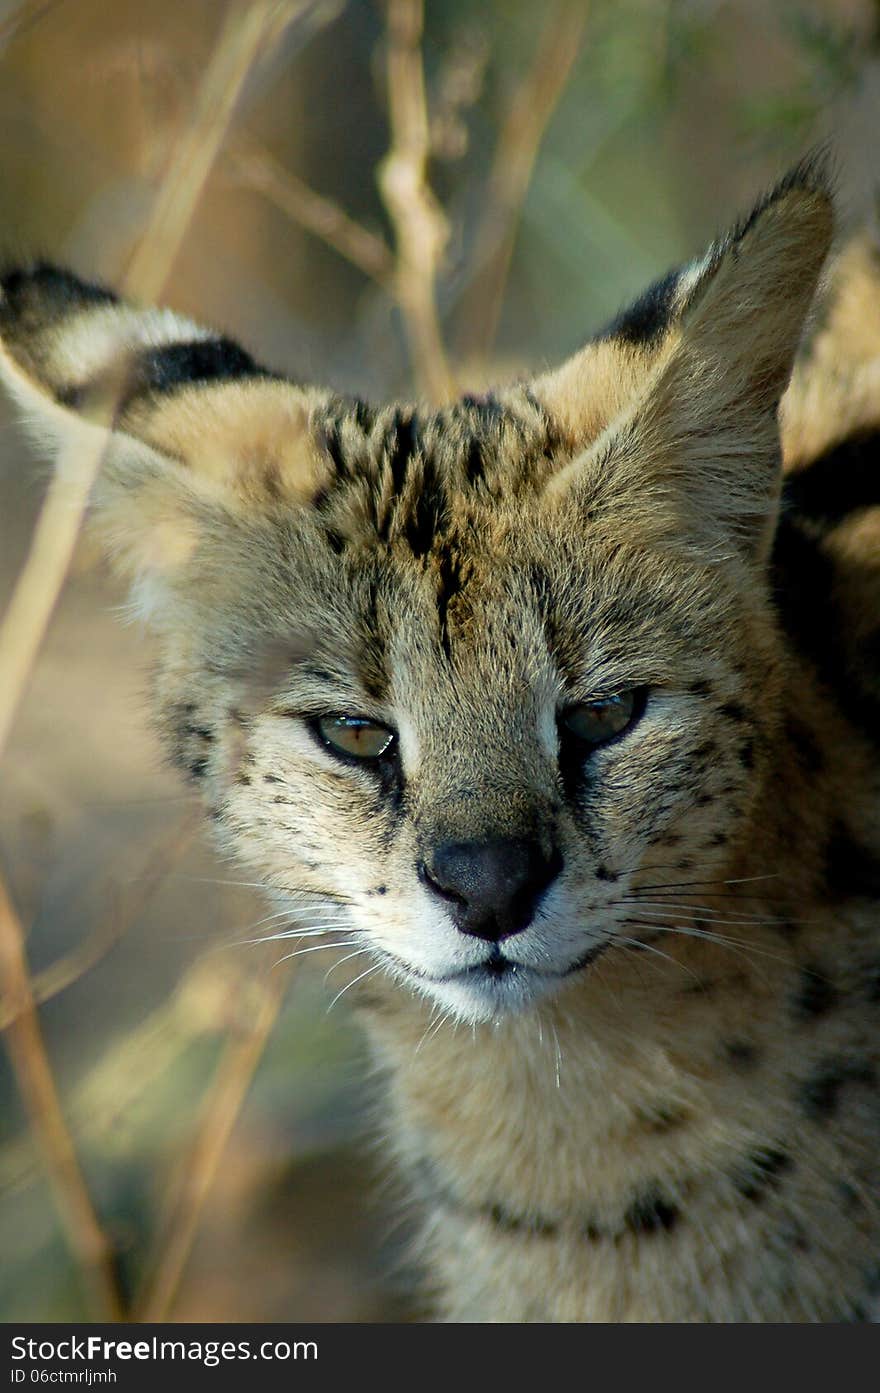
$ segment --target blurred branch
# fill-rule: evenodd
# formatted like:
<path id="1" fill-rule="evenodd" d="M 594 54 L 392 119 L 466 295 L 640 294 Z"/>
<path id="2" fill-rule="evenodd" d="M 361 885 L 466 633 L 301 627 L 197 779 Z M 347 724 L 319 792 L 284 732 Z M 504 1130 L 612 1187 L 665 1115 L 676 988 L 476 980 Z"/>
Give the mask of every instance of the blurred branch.
<path id="1" fill-rule="evenodd" d="M 246 79 L 271 46 L 280 39 L 284 26 L 312 7 L 299 0 L 263 0 L 231 7 L 216 50 L 201 87 L 190 124 L 179 141 L 154 204 L 150 221 L 130 262 L 126 279 L 128 291 L 137 299 L 152 303 L 161 291 L 228 130 Z"/>
<path id="2" fill-rule="evenodd" d="M 182 823 L 169 841 L 153 851 L 142 874 L 135 883 L 137 888 L 117 912 L 108 914 L 77 947 L 31 979 L 31 988 L 34 1005 L 41 1005 L 71 986 L 95 966 L 121 939 L 149 901 L 169 870 L 184 852 L 194 833 L 200 816 L 193 812 Z M 7 1029 L 16 1019 L 18 1009 L 11 999 L 0 995 L 0 1030 Z"/>
<path id="3" fill-rule="evenodd" d="M 418 388 L 436 403 L 452 398 L 456 390 L 443 343 L 436 301 L 436 277 L 449 235 L 448 222 L 427 181 L 430 138 L 421 47 L 423 24 L 423 0 L 387 0 L 387 96 L 391 137 L 389 150 L 378 169 L 379 188 L 394 229 L 397 257 L 395 279 L 396 295 L 402 311 Z"/>
<path id="4" fill-rule="evenodd" d="M 475 236 L 473 257 L 477 270 L 466 300 L 462 338 L 463 352 L 487 356 L 495 338 L 521 214 L 543 137 L 567 85 L 582 42 L 589 7 L 588 0 L 557 0 L 545 23 L 532 66 L 517 89 L 499 137 L 487 185 L 484 211 Z"/>
<path id="5" fill-rule="evenodd" d="M 123 1313 L 109 1244 L 99 1225 L 62 1112 L 42 1036 L 24 950 L 21 925 L 4 886 L 0 882 L 0 959 L 12 1019 L 5 1033 L 11 1060 L 68 1240 L 88 1284 L 94 1318 L 119 1319 Z M 271 2 L 232 7 L 195 105 L 193 118 L 161 183 L 151 217 L 123 281 L 122 292 L 134 299 L 154 299 L 161 290 L 229 124 L 246 78 L 271 41 L 278 41 L 284 25 L 304 6 Z M 91 449 L 61 452 L 34 534 L 31 547 L 0 629 L 0 750 L 4 744 L 66 576 L 93 483 L 100 468 L 104 444 L 96 443 Z M 113 419 L 114 402 L 104 402 L 99 423 L 108 428 Z"/>
<path id="6" fill-rule="evenodd" d="M 0 25 L 0 51 L 24 34 L 35 24 L 60 4 L 61 0 L 24 0 Z"/>
<path id="7" fill-rule="evenodd" d="M 160 185 L 149 224 L 140 239 L 120 290 L 134 300 L 154 300 L 161 290 L 231 120 L 239 94 L 252 67 L 266 52 L 268 39 L 280 38 L 279 16 L 283 12 L 290 18 L 309 9 L 294 1 L 263 0 L 259 3 L 232 7 L 196 101 L 192 120 Z M 79 447 L 73 456 L 62 450 L 34 532 L 31 547 L 0 628 L 0 747 L 2 751 L 71 562 L 92 486 L 100 468 L 104 445 L 96 443 L 90 450 Z M 96 423 L 109 427 L 114 415 L 114 402 L 107 400 Z"/>
<path id="8" fill-rule="evenodd" d="M 139 1303 L 138 1319 L 146 1322 L 167 1321 L 198 1232 L 198 1227 L 230 1137 L 248 1093 L 249 1087 L 273 1028 L 291 975 L 288 963 L 270 970 L 264 977 L 251 979 L 250 988 L 239 995 L 237 1018 L 230 1031 L 191 1145 L 181 1162 L 164 1219 L 160 1226 L 152 1275 Z"/>
<path id="9" fill-rule="evenodd" d="M 250 142 L 238 145 L 231 155 L 230 161 L 238 181 L 263 195 L 295 223 L 322 240 L 393 296 L 394 258 L 384 239 L 356 222 L 334 201 L 316 192 L 294 174 L 284 168 L 266 151 Z"/>
<path id="10" fill-rule="evenodd" d="M 4 883 L 0 879 L 0 965 L 5 994 L 13 1014 L 4 1036 L 16 1080 L 45 1166 L 62 1226 L 87 1288 L 92 1320 L 116 1321 L 123 1317 L 123 1305 L 117 1282 L 111 1246 L 98 1221 L 61 1108 L 40 1026 L 28 972 L 22 927 Z"/>

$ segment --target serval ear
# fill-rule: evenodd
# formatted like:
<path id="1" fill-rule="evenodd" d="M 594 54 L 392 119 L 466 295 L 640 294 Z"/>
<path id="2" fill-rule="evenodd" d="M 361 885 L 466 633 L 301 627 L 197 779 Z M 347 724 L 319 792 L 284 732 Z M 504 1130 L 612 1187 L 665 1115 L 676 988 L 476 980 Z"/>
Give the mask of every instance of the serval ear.
<path id="1" fill-rule="evenodd" d="M 92 522 L 117 567 L 134 582 L 133 601 L 139 612 L 158 619 L 169 586 L 186 586 L 204 544 L 271 512 L 310 501 L 323 488 L 330 463 L 309 432 L 309 417 L 319 394 L 296 386 L 265 370 L 233 342 L 164 309 L 135 309 L 104 288 L 88 284 L 63 270 L 44 263 L 7 271 L 0 280 L 0 374 L 22 411 L 27 426 L 65 469 L 75 469 L 90 451 L 101 458 L 90 511 Z"/>
<path id="2" fill-rule="evenodd" d="M 711 246 L 704 257 L 658 284 L 580 356 L 536 385 L 536 393 L 569 430 L 577 457 L 547 485 L 549 498 L 576 497 L 592 514 L 614 513 L 624 530 L 637 526 L 641 536 L 688 539 L 716 556 L 729 553 L 733 545 L 759 560 L 767 556 L 775 527 L 781 479 L 778 407 L 789 377 L 832 234 L 832 202 L 824 165 L 816 160 L 799 165 L 728 235 Z"/>

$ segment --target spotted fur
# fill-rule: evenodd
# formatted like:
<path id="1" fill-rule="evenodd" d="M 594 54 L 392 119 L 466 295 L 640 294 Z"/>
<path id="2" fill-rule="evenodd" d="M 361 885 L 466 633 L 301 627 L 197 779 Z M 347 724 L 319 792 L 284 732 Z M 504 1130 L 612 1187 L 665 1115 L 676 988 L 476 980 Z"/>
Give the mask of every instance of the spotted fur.
<path id="1" fill-rule="evenodd" d="M 227 339 L 163 311 L 140 311 L 56 268 L 38 264 L 6 273 L 0 309 L 3 377 L 37 432 L 72 470 L 85 451 L 103 451 L 92 522 L 160 638 L 155 705 L 173 758 L 203 791 L 218 837 L 263 880 L 294 923 L 324 925 L 327 908 L 367 952 L 349 967 L 376 1056 L 388 1073 L 388 1138 L 424 1214 L 420 1252 L 442 1318 L 505 1321 L 841 1321 L 869 1313 L 880 1254 L 878 1043 L 880 581 L 880 260 L 869 240 L 856 240 L 834 264 L 821 312 L 804 334 L 831 237 L 831 201 L 821 164 L 805 162 L 694 263 L 667 276 L 557 371 L 434 411 L 416 403 L 377 407 L 283 380 Z M 494 944 L 456 926 L 455 895 L 440 896 L 428 871 L 438 847 L 495 845 L 500 839 L 552 870 L 528 921 Z M 326 713 L 361 714 L 397 733 L 392 751 L 369 764 L 335 754 L 319 738 Z M 589 754 L 565 733 L 571 706 L 633 690 L 633 724 Z"/>

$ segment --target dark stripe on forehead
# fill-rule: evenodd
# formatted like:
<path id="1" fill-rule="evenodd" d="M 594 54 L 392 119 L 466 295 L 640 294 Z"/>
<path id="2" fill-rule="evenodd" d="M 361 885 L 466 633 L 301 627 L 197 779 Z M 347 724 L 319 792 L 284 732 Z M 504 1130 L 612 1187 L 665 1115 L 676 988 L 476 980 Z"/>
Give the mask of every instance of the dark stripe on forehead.
<path id="1" fill-rule="evenodd" d="M 387 700 L 389 689 L 389 674 L 387 665 L 386 644 L 388 636 L 388 614 L 380 583 L 380 576 L 377 571 L 367 580 L 366 591 L 364 626 L 359 638 L 357 661 L 359 678 L 366 694 L 374 700 L 381 702 Z"/>
<path id="2" fill-rule="evenodd" d="M 429 455 L 422 459 L 420 485 L 403 524 L 403 535 L 415 559 L 423 558 L 438 545 L 445 546 L 442 536 L 448 512 L 448 502 L 446 490 L 434 459 Z"/>
<path id="3" fill-rule="evenodd" d="M 461 594 L 464 584 L 464 578 L 460 555 L 450 547 L 440 550 L 439 559 L 437 590 L 437 603 L 440 645 L 447 659 L 451 660 L 450 609 L 454 602 Z"/>
<path id="4" fill-rule="evenodd" d="M 386 435 L 385 452 L 387 461 L 391 474 L 392 487 L 395 494 L 401 491 L 408 468 L 419 445 L 418 422 L 415 412 L 406 413 L 396 409 Z"/>

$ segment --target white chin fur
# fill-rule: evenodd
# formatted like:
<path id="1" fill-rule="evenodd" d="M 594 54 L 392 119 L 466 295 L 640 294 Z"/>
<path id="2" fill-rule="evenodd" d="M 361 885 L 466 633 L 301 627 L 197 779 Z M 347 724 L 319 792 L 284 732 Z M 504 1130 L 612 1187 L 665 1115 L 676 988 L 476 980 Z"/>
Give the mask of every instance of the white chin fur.
<path id="1" fill-rule="evenodd" d="M 565 977 L 537 972 L 527 967 L 517 967 L 516 972 L 510 972 L 499 978 L 480 973 L 438 981 L 409 977 L 409 985 L 465 1024 L 483 1023 L 522 1013 L 532 1008 L 538 1001 L 559 989 L 565 981 Z"/>

